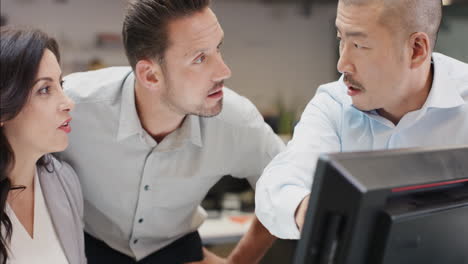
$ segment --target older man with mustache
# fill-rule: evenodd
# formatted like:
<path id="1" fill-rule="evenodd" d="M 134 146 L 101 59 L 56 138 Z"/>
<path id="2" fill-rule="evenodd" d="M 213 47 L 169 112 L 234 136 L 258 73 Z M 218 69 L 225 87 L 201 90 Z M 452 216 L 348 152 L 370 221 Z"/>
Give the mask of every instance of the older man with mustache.
<path id="1" fill-rule="evenodd" d="M 256 203 L 256 213 L 261 222 L 275 235 L 282 238 L 298 239 L 303 224 L 318 155 L 325 152 L 342 152 L 430 146 L 439 147 L 468 143 L 468 65 L 447 56 L 433 52 L 442 16 L 442 4 L 440 0 L 339 0 L 336 22 L 337 36 L 340 43 L 340 57 L 337 67 L 342 76 L 338 81 L 320 86 L 315 96 L 307 106 L 286 149 L 269 164 L 257 184 Z M 341 199 L 338 192 L 335 199 Z"/>

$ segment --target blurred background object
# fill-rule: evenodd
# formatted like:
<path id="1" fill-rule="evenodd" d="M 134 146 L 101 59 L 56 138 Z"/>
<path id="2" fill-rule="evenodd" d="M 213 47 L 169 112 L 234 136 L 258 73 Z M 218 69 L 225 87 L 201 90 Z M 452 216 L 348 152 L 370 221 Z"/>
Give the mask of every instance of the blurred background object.
<path id="1" fill-rule="evenodd" d="M 7 24 L 7 20 L 6 16 L 2 15 L 0 15 L 0 26 L 6 25 Z"/>

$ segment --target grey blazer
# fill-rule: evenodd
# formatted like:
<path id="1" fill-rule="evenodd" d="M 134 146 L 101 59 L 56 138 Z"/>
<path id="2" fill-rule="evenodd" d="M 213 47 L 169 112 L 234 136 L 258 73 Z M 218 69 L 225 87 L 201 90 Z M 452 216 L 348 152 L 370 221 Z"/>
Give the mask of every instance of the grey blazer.
<path id="1" fill-rule="evenodd" d="M 81 187 L 77 177 L 74 171 L 67 163 L 59 161 L 50 155 L 54 169 L 52 173 L 47 171 L 45 168 L 38 169 L 38 176 L 42 189 L 45 202 L 47 206 L 56 232 L 66 256 L 70 264 L 83 264 L 87 263 L 84 251 L 83 214 L 83 199 L 81 191 Z"/>

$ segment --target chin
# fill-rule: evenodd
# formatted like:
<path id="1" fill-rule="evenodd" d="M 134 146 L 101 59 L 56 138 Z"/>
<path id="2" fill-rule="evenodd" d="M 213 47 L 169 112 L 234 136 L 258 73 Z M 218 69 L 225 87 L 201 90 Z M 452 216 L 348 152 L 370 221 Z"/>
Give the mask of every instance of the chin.
<path id="1" fill-rule="evenodd" d="M 53 150 L 50 151 L 50 153 L 59 152 L 61 152 L 65 150 L 68 146 L 68 140 L 64 142 L 57 142 L 54 146 Z"/>
<path id="2" fill-rule="evenodd" d="M 374 107 L 373 109 L 370 105 L 362 103 L 363 102 L 357 102 L 353 100 L 352 105 L 353 103 L 353 106 L 361 111 L 371 111 L 376 109 Z"/>
<path id="3" fill-rule="evenodd" d="M 207 108 L 201 110 L 198 115 L 204 117 L 213 117 L 219 115 L 222 110 L 223 105 L 221 99 L 216 105 L 208 109 L 205 109 Z"/>

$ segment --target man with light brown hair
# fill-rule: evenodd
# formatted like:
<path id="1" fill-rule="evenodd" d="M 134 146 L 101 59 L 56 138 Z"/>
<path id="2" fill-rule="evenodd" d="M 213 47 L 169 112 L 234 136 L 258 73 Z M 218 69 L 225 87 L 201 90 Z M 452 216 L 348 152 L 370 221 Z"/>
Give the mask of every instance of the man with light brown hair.
<path id="1" fill-rule="evenodd" d="M 65 91 L 77 104 L 72 116 L 75 127 L 70 139 L 70 146 L 63 156 L 76 170 L 83 187 L 87 263 L 135 264 L 171 263 L 258 263 L 274 239 L 255 217 L 248 231 L 227 259 L 219 258 L 204 248 L 197 230 L 207 216 L 200 204 L 209 189 L 224 175 L 247 179 L 253 187 L 265 166 L 284 146 L 250 101 L 224 86 L 224 81 L 230 78 L 231 71 L 222 58 L 221 51 L 224 33 L 214 13 L 209 7 L 210 0 L 135 0 L 130 3 L 123 24 L 123 37 L 126 54 L 131 67 L 115 67 L 70 75 L 65 78 Z"/>

